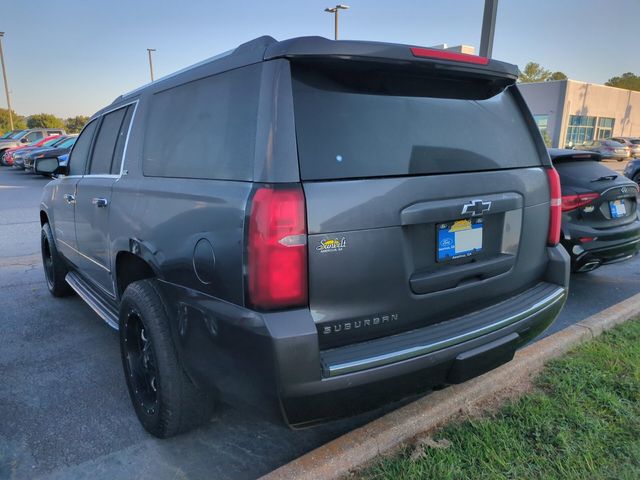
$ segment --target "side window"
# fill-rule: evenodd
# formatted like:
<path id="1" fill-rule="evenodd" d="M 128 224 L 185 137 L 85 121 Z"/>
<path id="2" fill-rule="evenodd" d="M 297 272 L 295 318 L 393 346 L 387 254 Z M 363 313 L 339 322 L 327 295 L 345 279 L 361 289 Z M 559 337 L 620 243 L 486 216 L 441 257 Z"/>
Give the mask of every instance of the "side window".
<path id="1" fill-rule="evenodd" d="M 110 173 L 116 175 L 120 174 L 125 145 L 134 109 L 134 105 L 130 105 L 127 109 L 125 116 L 120 129 L 116 143 L 115 150 L 111 167 Z"/>
<path id="2" fill-rule="evenodd" d="M 85 167 L 88 157 L 93 137 L 98 121 L 94 120 L 88 124 L 77 139 L 70 154 L 69 163 L 69 175 L 84 175 L 85 171 Z"/>
<path id="3" fill-rule="evenodd" d="M 144 143 L 143 162 L 143 173 L 147 176 L 238 180 L 252 180 L 258 103 L 262 65 L 252 65 L 187 83 L 158 93 L 152 97 Z"/>
<path id="4" fill-rule="evenodd" d="M 100 128 L 97 135 L 89 169 L 89 175 L 109 174 L 110 172 L 117 138 L 126 112 L 126 108 L 119 109 L 104 115 Z"/>
<path id="5" fill-rule="evenodd" d="M 42 131 L 35 131 L 37 132 L 32 132 L 28 134 L 25 138 L 27 139 L 27 142 L 32 142 L 37 141 L 45 137 Z"/>

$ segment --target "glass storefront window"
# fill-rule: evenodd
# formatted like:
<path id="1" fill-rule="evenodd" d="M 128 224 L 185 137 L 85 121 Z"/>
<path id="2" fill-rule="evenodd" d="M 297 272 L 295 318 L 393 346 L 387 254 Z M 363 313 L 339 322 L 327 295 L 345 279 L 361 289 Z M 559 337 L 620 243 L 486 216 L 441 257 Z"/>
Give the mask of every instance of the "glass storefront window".
<path id="1" fill-rule="evenodd" d="M 613 134 L 613 130 L 615 119 L 608 117 L 599 117 L 598 122 L 597 139 L 605 139 L 610 138 Z"/>
<path id="2" fill-rule="evenodd" d="M 594 140 L 595 129 L 596 125 L 596 117 L 580 115 L 570 115 L 565 141 L 565 145 L 568 147 L 585 143 Z"/>

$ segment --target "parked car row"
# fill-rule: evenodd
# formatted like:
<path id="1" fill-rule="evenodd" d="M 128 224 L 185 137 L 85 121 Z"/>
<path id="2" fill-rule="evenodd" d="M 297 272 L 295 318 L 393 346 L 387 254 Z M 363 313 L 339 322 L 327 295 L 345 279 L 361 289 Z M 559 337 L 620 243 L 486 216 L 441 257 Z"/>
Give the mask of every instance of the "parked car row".
<path id="1" fill-rule="evenodd" d="M 572 147 L 575 150 L 582 150 L 596 152 L 600 154 L 603 159 L 613 159 L 620 162 L 631 157 L 635 158 L 640 157 L 640 138 L 632 137 L 611 137 L 613 138 L 588 141 Z"/>
<path id="2" fill-rule="evenodd" d="M 5 150 L 15 147 L 40 141 L 46 137 L 49 137 L 59 135 L 65 135 L 66 133 L 64 129 L 48 128 L 33 128 L 29 129 L 8 131 L 0 137 L 0 157 L 4 154 Z"/>
<path id="3" fill-rule="evenodd" d="M 11 166 L 33 172 L 36 164 L 43 159 L 50 158 L 56 158 L 61 155 L 68 153 L 75 142 L 77 135 L 55 134 L 34 141 L 25 143 L 21 142 L 16 146 L 5 148 L 7 146 L 1 143 L 2 139 L 0 137 L 0 145 L 3 148 L 0 157 L 0 164 L 6 166 Z"/>

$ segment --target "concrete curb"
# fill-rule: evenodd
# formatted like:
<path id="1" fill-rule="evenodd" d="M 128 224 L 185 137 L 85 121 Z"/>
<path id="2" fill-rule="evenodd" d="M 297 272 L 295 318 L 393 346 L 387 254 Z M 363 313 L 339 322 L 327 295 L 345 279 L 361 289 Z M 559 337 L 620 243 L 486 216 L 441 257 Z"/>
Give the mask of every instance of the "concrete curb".
<path id="1" fill-rule="evenodd" d="M 458 413 L 504 393 L 539 372 L 548 361 L 561 356 L 575 346 L 593 338 L 621 323 L 640 315 L 640 293 L 626 300 L 520 350 L 511 362 L 465 383 L 434 392 L 342 436 L 308 453 L 262 477 L 263 480 L 307 479 L 311 480 L 339 478 L 371 461 L 381 454 L 388 454 L 416 436 L 434 429 L 448 422 Z"/>

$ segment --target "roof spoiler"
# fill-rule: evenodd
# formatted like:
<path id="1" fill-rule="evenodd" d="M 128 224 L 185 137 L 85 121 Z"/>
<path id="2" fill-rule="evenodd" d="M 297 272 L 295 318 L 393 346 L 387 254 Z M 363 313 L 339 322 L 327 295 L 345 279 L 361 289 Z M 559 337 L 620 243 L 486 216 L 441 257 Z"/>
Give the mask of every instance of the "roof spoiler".
<path id="1" fill-rule="evenodd" d="M 548 149 L 549 155 L 552 161 L 557 163 L 564 161 L 601 161 L 602 157 L 600 153 L 591 151 L 587 151 L 566 149 Z"/>
<path id="2" fill-rule="evenodd" d="M 320 37 L 301 37 L 274 43 L 267 47 L 264 57 L 265 60 L 280 58 L 298 59 L 327 58 L 350 60 L 370 61 L 378 63 L 423 65 L 438 70 L 471 74 L 485 77 L 500 78 L 514 83 L 520 73 L 517 66 L 484 57 L 452 52 L 445 50 L 390 43 L 359 41 L 335 41 Z"/>

